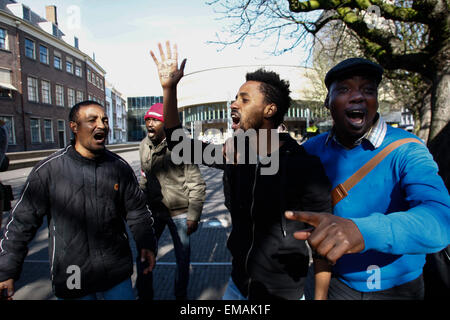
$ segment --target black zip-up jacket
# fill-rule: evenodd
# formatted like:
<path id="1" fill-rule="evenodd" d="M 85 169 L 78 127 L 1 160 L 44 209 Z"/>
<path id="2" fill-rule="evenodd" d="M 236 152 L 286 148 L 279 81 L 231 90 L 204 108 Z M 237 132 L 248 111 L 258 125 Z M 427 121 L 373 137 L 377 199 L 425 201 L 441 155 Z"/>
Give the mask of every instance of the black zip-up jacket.
<path id="1" fill-rule="evenodd" d="M 232 278 L 242 294 L 250 299 L 300 299 L 302 296 L 309 263 L 309 254 L 306 242 L 295 239 L 292 233 L 309 227 L 303 223 L 286 219 L 283 213 L 287 210 L 301 210 L 319 212 L 331 212 L 331 186 L 319 158 L 306 153 L 305 149 L 287 134 L 280 134 L 280 141 L 284 142 L 278 151 L 279 161 L 279 169 L 275 175 L 261 175 L 261 164 L 230 164 L 222 165 L 203 163 L 224 170 L 224 183 L 225 203 L 230 212 L 232 220 L 232 231 L 226 244 L 232 256 Z M 171 150 L 180 142 L 167 139 Z M 166 137 L 171 137 L 173 131 L 179 128 L 166 129 Z M 194 146 L 196 142 L 192 141 L 192 158 L 195 151 Z M 208 143 L 202 143 L 201 151 L 206 149 Z M 274 152 L 271 156 L 277 156 Z"/>
<path id="2" fill-rule="evenodd" d="M 92 293 L 106 290 L 130 277 L 133 271 L 133 261 L 125 224 L 125 218 L 139 246 L 156 252 L 156 239 L 153 232 L 153 218 L 131 167 L 119 156 L 107 150 L 96 160 L 84 158 L 74 148 L 72 144 L 36 164 L 28 178 L 23 191 L 17 203 L 11 212 L 11 216 L 5 228 L 5 232 L 0 244 L 0 281 L 19 278 L 24 260 L 28 251 L 27 245 L 32 240 L 46 215 L 49 229 L 49 252 L 53 290 L 58 298 L 77 298 Z M 81 281 L 77 284 L 75 277 L 78 270 Z"/>

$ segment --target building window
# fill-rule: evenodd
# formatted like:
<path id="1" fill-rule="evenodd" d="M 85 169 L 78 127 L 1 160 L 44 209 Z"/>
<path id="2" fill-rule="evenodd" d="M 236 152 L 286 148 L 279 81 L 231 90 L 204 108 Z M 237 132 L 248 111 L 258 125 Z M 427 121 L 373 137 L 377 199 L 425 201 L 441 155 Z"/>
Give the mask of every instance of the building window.
<path id="1" fill-rule="evenodd" d="M 44 119 L 44 136 L 45 142 L 54 142 L 53 131 L 52 119 Z"/>
<path id="2" fill-rule="evenodd" d="M 5 29 L 1 28 L 0 29 L 0 49 L 8 50 L 7 33 Z"/>
<path id="3" fill-rule="evenodd" d="M 0 86 L 0 98 L 3 99 L 12 99 L 13 95 L 13 91 L 9 89 L 1 88 Z"/>
<path id="4" fill-rule="evenodd" d="M 54 52 L 54 66 L 56 69 L 60 69 L 61 71 L 62 67 L 62 62 L 61 57 L 59 52 Z"/>
<path id="5" fill-rule="evenodd" d="M 5 121 L 5 126 L 7 130 L 8 138 L 8 144 L 12 145 L 16 143 L 15 140 L 15 134 L 13 117 L 11 116 L 0 116 L 0 121 L 1 119 L 4 123 Z"/>
<path id="6" fill-rule="evenodd" d="M 91 81 L 91 70 L 89 69 L 87 69 L 87 79 L 90 83 Z"/>
<path id="7" fill-rule="evenodd" d="M 81 91 L 77 91 L 76 94 L 76 103 L 82 102 L 84 99 L 84 93 Z"/>
<path id="8" fill-rule="evenodd" d="M 65 131 L 65 121 L 63 120 L 58 120 L 58 131 Z"/>
<path id="9" fill-rule="evenodd" d="M 39 49 L 40 62 L 47 64 L 49 63 L 48 50 L 48 48 L 40 44 Z"/>
<path id="10" fill-rule="evenodd" d="M 64 106 L 64 87 L 61 85 L 55 85 L 55 95 L 56 105 L 59 106 Z"/>
<path id="11" fill-rule="evenodd" d="M 58 37 L 58 27 L 54 24 L 52 24 L 52 32 L 53 36 Z"/>
<path id="12" fill-rule="evenodd" d="M 74 106 L 72 105 L 75 105 L 75 90 L 70 88 L 68 88 L 68 105 L 70 108 Z"/>
<path id="13" fill-rule="evenodd" d="M 42 102 L 47 104 L 51 104 L 51 95 L 50 86 L 50 82 L 43 80 L 41 80 L 41 86 Z"/>
<path id="14" fill-rule="evenodd" d="M 34 143 L 40 143 L 41 141 L 40 123 L 40 119 L 32 118 L 31 117 L 30 122 L 31 138 L 31 142 Z"/>
<path id="15" fill-rule="evenodd" d="M 66 62 L 66 71 L 69 73 L 73 73 L 73 66 L 71 62 L 67 61 Z"/>
<path id="16" fill-rule="evenodd" d="M 30 101 L 39 102 L 38 95 L 38 84 L 37 79 L 32 77 L 28 77 L 28 81 L 27 79 L 28 85 L 28 100 Z"/>
<path id="17" fill-rule="evenodd" d="M 25 41 L 25 55 L 30 58 L 33 59 L 35 59 L 35 45 L 34 41 L 31 40 L 26 38 Z"/>
<path id="18" fill-rule="evenodd" d="M 66 71 L 69 73 L 73 73 L 73 61 L 71 59 L 67 58 L 66 61 Z"/>
<path id="19" fill-rule="evenodd" d="M 0 81 L 3 85 L 4 86 L 0 86 L 0 98 L 3 98 L 12 99 L 13 87 L 11 83 L 11 70 L 0 68 Z"/>
<path id="20" fill-rule="evenodd" d="M 55 56 L 54 59 L 54 67 L 57 69 L 62 69 L 62 65 L 61 58 L 57 56 Z"/>
<path id="21" fill-rule="evenodd" d="M 23 6 L 23 19 L 29 21 L 31 21 L 31 12 L 29 8 L 25 6 Z"/>
<path id="22" fill-rule="evenodd" d="M 82 72 L 81 63 L 80 63 L 77 61 L 76 60 L 75 67 L 75 75 L 79 77 L 82 77 Z"/>
<path id="23" fill-rule="evenodd" d="M 59 147 L 63 148 L 65 144 L 66 137 L 65 130 L 65 121 L 63 120 L 59 120 L 57 121 L 58 139 L 59 143 Z"/>

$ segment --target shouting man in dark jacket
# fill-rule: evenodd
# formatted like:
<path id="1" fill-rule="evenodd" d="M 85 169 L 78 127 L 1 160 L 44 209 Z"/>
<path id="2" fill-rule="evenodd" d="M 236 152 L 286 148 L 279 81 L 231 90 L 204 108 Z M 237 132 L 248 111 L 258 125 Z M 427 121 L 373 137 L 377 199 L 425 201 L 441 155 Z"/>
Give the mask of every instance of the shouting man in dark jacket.
<path id="1" fill-rule="evenodd" d="M 96 293 L 102 293 L 104 299 L 135 299 L 130 278 L 133 271 L 132 255 L 127 236 L 124 220 L 125 218 L 141 250 L 141 259 L 149 261 L 146 273 L 153 268 L 155 260 L 156 241 L 153 230 L 153 218 L 131 167 L 117 155 L 105 149 L 105 141 L 109 131 L 108 120 L 103 107 L 95 101 L 84 101 L 73 106 L 69 116 L 70 126 L 75 138 L 71 144 L 37 164 L 30 173 L 23 191 L 11 214 L 0 243 L 0 290 L 7 289 L 7 295 L 10 300 L 14 293 L 14 283 L 20 276 L 22 265 L 28 251 L 27 245 L 32 240 L 46 215 L 49 229 L 49 252 L 52 284 L 56 297 L 66 299 L 72 298 L 90 300 L 96 300 Z"/>
<path id="2" fill-rule="evenodd" d="M 292 234 L 299 225 L 293 224 L 284 217 L 284 209 L 289 208 L 310 208 L 311 211 L 330 210 L 331 204 L 329 193 L 330 185 L 319 159 L 310 155 L 287 134 L 277 135 L 277 129 L 291 103 L 289 85 L 286 81 L 281 80 L 276 73 L 260 69 L 246 75 L 246 82 L 241 86 L 231 107 L 232 127 L 235 131 L 248 132 L 258 130 L 257 135 L 248 135 L 250 141 L 231 155 L 235 146 L 225 143 L 224 157 L 216 155 L 223 149 L 204 143 L 200 149 L 196 147 L 197 141 L 188 141 L 177 128 L 181 128 L 177 108 L 177 85 L 182 77 L 186 59 L 178 69 L 177 52 L 172 53 L 168 42 L 166 56 L 160 44 L 161 62 L 150 52 L 157 66 L 163 91 L 164 116 L 167 140 L 173 156 L 187 140 L 190 148 L 183 156 L 188 153 L 196 160 L 195 151 L 201 150 L 203 164 L 215 166 L 224 170 L 224 185 L 226 201 L 232 218 L 232 229 L 227 245 L 233 258 L 231 277 L 223 299 L 302 299 L 304 285 L 309 263 L 309 252 L 305 242 L 294 239 Z M 255 162 L 251 162 L 250 150 L 256 150 Z M 278 166 L 268 162 L 268 158 L 279 161 Z M 211 150 L 213 161 L 205 156 Z M 182 142 L 177 143 L 176 136 L 182 137 Z"/>

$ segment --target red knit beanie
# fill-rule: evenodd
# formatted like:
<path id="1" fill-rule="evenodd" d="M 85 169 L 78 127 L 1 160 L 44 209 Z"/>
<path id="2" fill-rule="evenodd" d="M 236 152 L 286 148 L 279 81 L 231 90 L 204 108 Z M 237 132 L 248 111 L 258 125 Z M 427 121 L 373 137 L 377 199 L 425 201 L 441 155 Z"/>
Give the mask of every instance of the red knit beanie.
<path id="1" fill-rule="evenodd" d="M 146 113 L 144 117 L 144 121 L 145 120 L 149 118 L 153 118 L 161 121 L 164 122 L 163 113 L 163 104 L 161 103 L 157 103 L 153 105 L 152 105 Z"/>

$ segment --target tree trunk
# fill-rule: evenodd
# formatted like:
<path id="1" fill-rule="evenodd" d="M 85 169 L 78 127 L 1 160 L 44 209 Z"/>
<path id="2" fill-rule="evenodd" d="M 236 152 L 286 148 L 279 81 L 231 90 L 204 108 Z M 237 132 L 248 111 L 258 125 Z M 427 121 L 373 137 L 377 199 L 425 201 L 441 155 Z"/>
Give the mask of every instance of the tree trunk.
<path id="1" fill-rule="evenodd" d="M 443 179 L 448 190 L 450 186 L 450 103 L 450 74 L 445 72 L 437 72 L 436 81 L 433 82 L 432 99 L 432 111 L 430 132 L 428 142 L 429 149 L 439 167 L 439 173 Z"/>
<path id="2" fill-rule="evenodd" d="M 438 72 L 433 82 L 432 97 L 432 103 L 431 124 L 430 128 L 429 141 L 433 140 L 443 129 L 447 124 L 450 120 L 450 74 L 443 72 Z"/>
<path id="3" fill-rule="evenodd" d="M 447 124 L 434 139 L 432 139 L 428 145 L 430 151 L 439 168 L 439 173 L 443 180 L 448 190 L 450 191 L 450 151 L 448 147 L 450 144 L 450 121 Z"/>
<path id="4" fill-rule="evenodd" d="M 431 94 L 427 94 L 422 97 L 421 105 L 418 109 L 418 113 L 415 125 L 415 132 L 417 136 L 426 142 L 428 141 L 431 123 Z"/>

